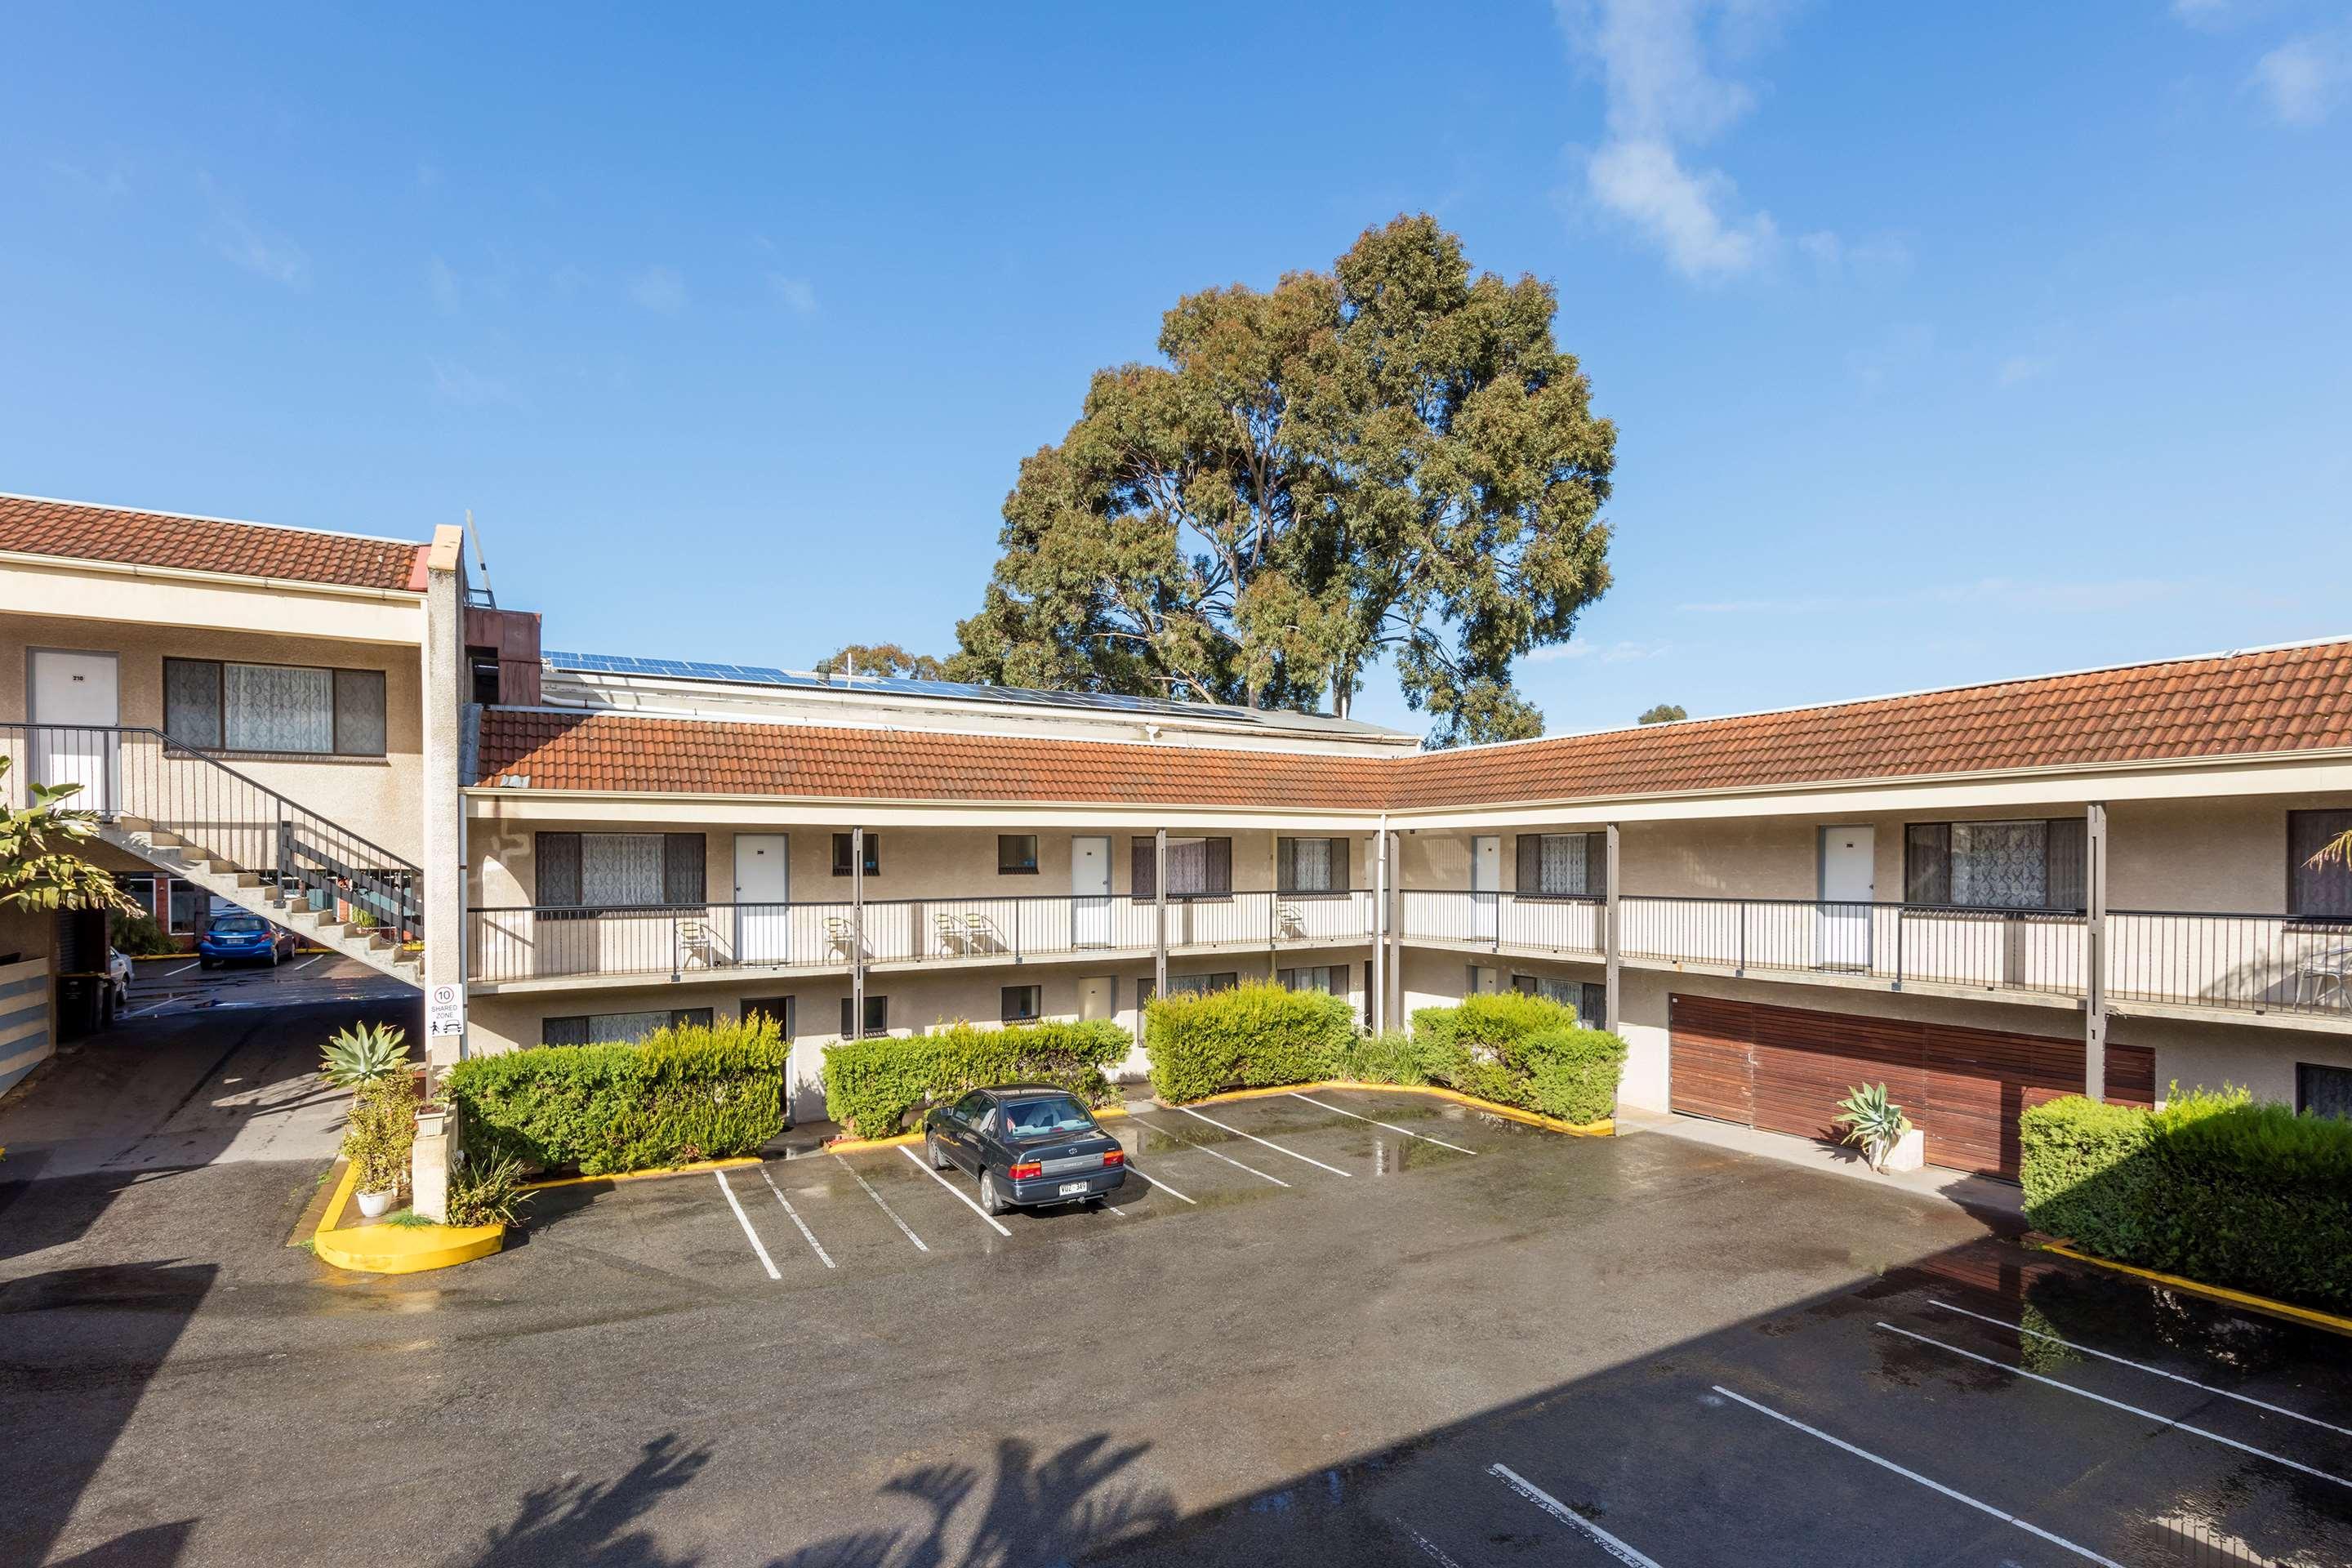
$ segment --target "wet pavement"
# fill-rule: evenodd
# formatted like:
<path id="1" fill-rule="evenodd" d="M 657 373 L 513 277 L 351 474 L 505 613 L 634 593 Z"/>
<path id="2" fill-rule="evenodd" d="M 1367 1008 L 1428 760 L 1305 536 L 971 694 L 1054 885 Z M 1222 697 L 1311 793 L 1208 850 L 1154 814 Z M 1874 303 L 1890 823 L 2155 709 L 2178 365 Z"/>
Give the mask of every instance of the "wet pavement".
<path id="1" fill-rule="evenodd" d="M 1332 1092 L 1110 1119 L 1137 1172 L 1106 1208 L 977 1215 L 968 1181 L 890 1150 L 545 1191 L 521 1246 L 480 1265 L 404 1279 L 346 1277 L 275 1244 L 271 1164 L 215 1166 L 113 1191 L 101 1213 L 0 1260 L 0 1420 L 58 1438 L 2 1458 L 0 1560 L 256 1563 L 342 1560 L 401 1541 L 404 1560 L 457 1563 L 1020 1565 L 1078 1563 L 2352 1563 L 2352 1358 L 2336 1337 L 2215 1310 L 2024 1249 L 1937 1200 L 1658 1136 L 1561 1139 L 1421 1096 Z M 190 1253 L 188 1215 L 211 1221 L 217 1244 Z"/>

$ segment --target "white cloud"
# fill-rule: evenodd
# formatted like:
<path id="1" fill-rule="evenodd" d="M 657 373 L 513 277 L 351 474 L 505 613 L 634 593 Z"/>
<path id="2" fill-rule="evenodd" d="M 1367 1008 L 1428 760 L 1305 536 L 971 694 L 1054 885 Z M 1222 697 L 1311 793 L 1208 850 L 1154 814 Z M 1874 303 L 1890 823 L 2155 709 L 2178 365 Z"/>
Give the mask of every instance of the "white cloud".
<path id="1" fill-rule="evenodd" d="M 458 315 L 462 306 L 462 291 L 457 275 L 437 253 L 430 258 L 427 270 L 428 286 L 436 307 L 445 315 Z"/>
<path id="2" fill-rule="evenodd" d="M 2284 44 L 2260 58 L 2253 70 L 2253 84 L 2280 121 L 2303 130 L 2320 126 L 2352 92 L 2352 26 L 2335 34 L 2308 36 Z"/>
<path id="3" fill-rule="evenodd" d="M 521 399 L 505 381 L 478 373 L 463 364 L 434 359 L 429 361 L 436 396 L 460 406 L 478 407 L 495 405 L 520 406 Z"/>
<path id="4" fill-rule="evenodd" d="M 1604 664 L 1613 664 L 1663 657 L 1672 650 L 1672 644 L 1660 641 L 1647 642 L 1622 638 L 1614 643 L 1569 642 L 1538 647 L 1526 656 L 1527 662 L 1544 662 L 1592 659 Z"/>
<path id="5" fill-rule="evenodd" d="M 2215 25 L 2224 20 L 2231 7 L 2231 0 L 2173 0 L 2170 8 L 2175 18 L 2194 26 L 2206 26 Z"/>
<path id="6" fill-rule="evenodd" d="M 640 274 L 630 285 L 631 297 L 641 306 L 660 314 L 677 314 L 687 304 L 687 287 L 682 274 L 675 268 L 656 264 Z"/>
<path id="7" fill-rule="evenodd" d="M 817 308 L 816 299 L 812 283 L 805 279 L 793 278 L 779 272 L 770 272 L 767 276 L 771 289 L 780 300 L 794 312 L 804 315 L 814 313 Z"/>
<path id="8" fill-rule="evenodd" d="M 1778 247 L 1779 229 L 1768 211 L 1743 211 L 1732 179 L 1720 170 L 1687 164 L 1684 151 L 1722 133 L 1753 108 L 1753 89 L 1717 72 L 1708 56 L 1737 56 L 1768 31 L 1775 7 L 1762 0 L 1555 0 L 1559 25 L 1578 56 L 1599 68 L 1602 79 L 1607 139 L 1584 158 L 1588 191 L 1595 205 L 1630 225 L 1661 249 L 1675 270 L 1696 281 L 1715 281 L 1751 270 L 1768 261 Z"/>
<path id="9" fill-rule="evenodd" d="M 2047 355 L 2013 355 L 2005 360 L 2000 367 L 1998 382 L 2004 386 L 2015 385 L 2036 379 L 2047 374 L 2055 364 L 2054 357 Z"/>
<path id="10" fill-rule="evenodd" d="M 301 247 L 287 237 L 263 229 L 247 219 L 241 208 L 218 191 L 208 174 L 198 174 L 196 185 L 212 202 L 214 215 L 210 240 L 217 253 L 244 268 L 285 286 L 299 289 L 308 285 L 310 260 Z"/>

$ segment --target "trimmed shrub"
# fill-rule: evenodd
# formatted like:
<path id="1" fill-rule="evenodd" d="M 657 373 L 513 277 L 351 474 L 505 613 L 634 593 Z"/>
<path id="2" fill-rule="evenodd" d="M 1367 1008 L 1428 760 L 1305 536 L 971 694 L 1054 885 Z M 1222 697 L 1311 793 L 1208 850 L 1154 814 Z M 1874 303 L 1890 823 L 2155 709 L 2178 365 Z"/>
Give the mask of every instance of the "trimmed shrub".
<path id="1" fill-rule="evenodd" d="M 1403 1030 L 1388 1030 L 1377 1035 L 1359 1035 L 1335 1051 L 1330 1076 L 1361 1082 L 1408 1085 L 1450 1083 L 1455 1057 L 1448 1048 Z"/>
<path id="2" fill-rule="evenodd" d="M 2153 1112 L 2065 1097 L 2029 1110 L 2021 1119 L 2021 1177 L 2029 1222 L 2097 1256 L 2337 1311 L 2352 1310 L 2352 1122 L 2294 1114 L 2284 1105 L 2253 1102 L 2242 1089 L 2179 1091 L 2177 1084 L 2165 1108 Z"/>
<path id="3" fill-rule="evenodd" d="M 447 1095 L 462 1110 L 470 1160 L 510 1158 L 539 1170 L 572 1169 L 591 1176 L 754 1152 L 782 1130 L 786 1047 L 772 1019 L 753 1020 L 663 1028 L 640 1043 L 541 1047 L 462 1060 L 447 1075 Z"/>
<path id="4" fill-rule="evenodd" d="M 845 1041 L 824 1050 L 824 1079 L 828 1116 L 862 1138 L 881 1138 L 898 1133 L 908 1112 L 979 1087 L 1014 1082 L 1049 1083 L 1079 1095 L 1091 1104 L 1104 1104 L 1111 1091 L 1104 1068 L 1127 1057 L 1132 1042 L 1129 1032 L 1112 1020 L 1053 1021 L 992 1028 L 961 1021 L 917 1036 Z"/>
<path id="5" fill-rule="evenodd" d="M 152 915 L 140 910 L 115 910 L 109 913 L 110 945 L 130 956 L 153 956 L 175 953 L 180 951 L 176 942 L 163 931 Z"/>
<path id="6" fill-rule="evenodd" d="M 1455 1006 L 1418 1009 L 1412 1016 L 1414 1038 L 1425 1042 L 1431 1061 L 1444 1063 L 1444 1081 L 1465 1093 L 1581 1125 L 1612 1117 L 1627 1047 L 1618 1035 L 1581 1027 L 1573 1010 L 1558 1002 L 1513 991 L 1471 995 Z"/>
<path id="7" fill-rule="evenodd" d="M 401 1069 L 372 1079 L 357 1088 L 348 1112 L 341 1152 L 357 1168 L 355 1190 L 365 1192 L 394 1191 L 408 1184 L 420 1088 L 416 1073 Z"/>
<path id="8" fill-rule="evenodd" d="M 1156 998 L 1147 1011 L 1146 1043 L 1154 1093 L 1169 1103 L 1181 1103 L 1233 1088 L 1292 1084 L 1338 1076 L 1341 1055 L 1355 1039 L 1355 1014 L 1346 998 L 1320 992 L 1287 990 L 1268 982 L 1252 982 L 1222 992 L 1181 994 Z"/>

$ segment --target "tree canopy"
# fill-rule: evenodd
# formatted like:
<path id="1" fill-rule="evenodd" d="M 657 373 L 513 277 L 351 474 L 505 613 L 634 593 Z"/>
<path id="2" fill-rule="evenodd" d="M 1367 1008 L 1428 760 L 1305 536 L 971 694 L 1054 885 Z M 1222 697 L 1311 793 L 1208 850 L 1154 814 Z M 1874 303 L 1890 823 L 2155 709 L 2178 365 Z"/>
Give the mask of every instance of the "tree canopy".
<path id="1" fill-rule="evenodd" d="M 1370 665 L 1389 658 L 1410 706 L 1433 716 L 1433 745 L 1539 734 L 1542 716 L 1512 683 L 1517 658 L 1570 637 L 1580 612 L 1609 586 L 1607 500 L 1616 432 L 1591 411 L 1588 381 L 1551 337 L 1557 296 L 1544 281 L 1473 273 L 1458 239 L 1424 214 L 1367 230 L 1328 272 L 1293 272 L 1268 292 L 1236 285 L 1185 296 L 1162 318 L 1159 362 L 1108 368 L 1095 374 L 1078 418 L 1063 440 L 1027 458 L 1003 510 L 1002 552 L 977 614 L 961 623 L 951 679 L 1247 704 L 1348 714 Z"/>
<path id="2" fill-rule="evenodd" d="M 827 676 L 838 672 L 853 671 L 859 675 L 913 678 L 919 679 L 938 679 L 945 678 L 942 661 L 933 656 L 911 653 L 895 642 L 873 645 L 849 644 L 815 664 L 815 673 Z"/>
<path id="3" fill-rule="evenodd" d="M 1642 725 L 1647 725 L 1685 721 L 1688 716 L 1686 711 L 1680 704 L 1660 703 L 1650 708 L 1638 716 L 1637 722 Z"/>

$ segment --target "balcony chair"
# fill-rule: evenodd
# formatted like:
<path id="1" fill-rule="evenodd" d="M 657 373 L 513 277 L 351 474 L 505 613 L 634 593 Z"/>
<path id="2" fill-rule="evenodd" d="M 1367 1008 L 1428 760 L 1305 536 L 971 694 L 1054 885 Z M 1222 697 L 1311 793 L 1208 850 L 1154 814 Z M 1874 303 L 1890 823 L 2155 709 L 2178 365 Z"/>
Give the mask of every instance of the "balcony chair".
<path id="1" fill-rule="evenodd" d="M 858 956 L 856 926 L 851 918 L 841 916 L 827 916 L 824 923 L 829 946 L 833 953 L 845 958 Z"/>
<path id="2" fill-rule="evenodd" d="M 2352 946 L 2342 946 L 2306 954 L 2297 973 L 2295 1004 L 2299 1006 L 2319 1007 L 2325 1003 L 2338 1010 L 2352 1008 Z"/>
<path id="3" fill-rule="evenodd" d="M 684 967 L 707 969 L 719 966 L 722 961 L 709 920 L 703 917 L 688 917 L 679 920 L 677 937 L 680 963 Z"/>

